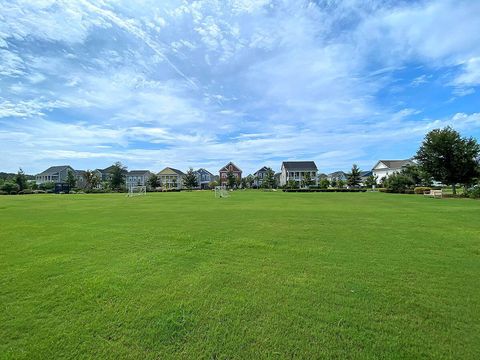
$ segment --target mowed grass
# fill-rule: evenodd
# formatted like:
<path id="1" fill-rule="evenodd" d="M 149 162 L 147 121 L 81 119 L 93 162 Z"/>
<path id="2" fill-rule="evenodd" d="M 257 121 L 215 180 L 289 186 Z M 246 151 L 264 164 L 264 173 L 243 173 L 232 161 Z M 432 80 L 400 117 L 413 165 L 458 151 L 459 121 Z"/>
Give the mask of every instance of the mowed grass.
<path id="1" fill-rule="evenodd" d="M 254 359 L 376 358 L 480 359 L 480 201 L 453 199 L 427 199 L 422 196 L 373 193 L 280 193 L 238 191 L 226 199 L 215 199 L 212 192 L 154 193 L 145 197 L 127 198 L 121 194 L 2 196 L 0 202 L 0 357 L 6 359 L 57 359 L 61 358 L 122 359 Z"/>

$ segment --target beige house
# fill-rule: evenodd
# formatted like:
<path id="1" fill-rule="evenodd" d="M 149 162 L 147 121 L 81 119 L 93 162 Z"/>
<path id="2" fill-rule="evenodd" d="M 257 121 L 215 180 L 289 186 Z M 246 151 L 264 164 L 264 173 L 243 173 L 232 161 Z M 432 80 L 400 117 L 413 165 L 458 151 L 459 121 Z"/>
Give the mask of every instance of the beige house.
<path id="1" fill-rule="evenodd" d="M 183 189 L 183 181 L 185 174 L 181 171 L 177 169 L 167 167 L 161 171 L 157 174 L 159 178 L 160 186 L 165 189 Z"/>

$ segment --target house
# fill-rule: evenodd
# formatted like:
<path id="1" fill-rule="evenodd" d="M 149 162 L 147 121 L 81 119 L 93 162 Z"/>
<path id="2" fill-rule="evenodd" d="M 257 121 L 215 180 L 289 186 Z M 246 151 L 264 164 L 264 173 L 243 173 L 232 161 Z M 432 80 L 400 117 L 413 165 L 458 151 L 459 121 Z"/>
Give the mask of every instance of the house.
<path id="1" fill-rule="evenodd" d="M 159 178 L 160 186 L 165 189 L 183 189 L 183 180 L 185 175 L 182 171 L 170 167 L 166 167 L 161 171 L 157 174 Z"/>
<path id="2" fill-rule="evenodd" d="M 58 183 L 65 183 L 69 172 L 71 172 L 75 174 L 75 170 L 71 166 L 67 165 L 63 165 L 61 166 L 53 166 L 38 174 L 35 177 L 36 184 L 38 185 L 49 182 Z"/>
<path id="3" fill-rule="evenodd" d="M 82 189 L 86 187 L 85 171 L 83 170 L 74 170 L 74 173 L 76 181 L 76 187 L 78 188 L 82 188 Z"/>
<path id="4" fill-rule="evenodd" d="M 372 174 L 377 177 L 377 181 L 381 181 L 383 179 L 395 173 L 399 172 L 408 165 L 416 165 L 413 161 L 409 159 L 405 160 L 379 160 L 373 168 L 372 170 Z"/>
<path id="5" fill-rule="evenodd" d="M 242 170 L 236 166 L 233 162 L 229 162 L 228 164 L 223 167 L 219 170 L 220 182 L 221 185 L 227 185 L 227 175 L 230 171 L 234 175 L 237 181 L 240 181 L 242 177 Z"/>
<path id="6" fill-rule="evenodd" d="M 203 168 L 197 169 L 194 173 L 197 179 L 198 187 L 198 188 L 203 189 L 209 189 L 209 184 L 214 181 L 215 181 L 215 176 L 207 170 Z"/>
<path id="7" fill-rule="evenodd" d="M 367 181 L 368 177 L 372 176 L 372 171 L 361 171 L 360 175 L 361 179 L 360 185 L 363 186 L 364 186 L 365 182 Z"/>
<path id="8" fill-rule="evenodd" d="M 125 177 L 125 181 L 127 189 L 132 187 L 135 186 L 148 186 L 148 182 L 149 178 L 154 174 L 147 170 L 132 170 L 128 172 L 127 173 Z"/>
<path id="9" fill-rule="evenodd" d="M 347 173 L 346 173 L 343 171 L 337 171 L 327 175 L 327 178 L 329 182 L 336 181 L 347 181 Z"/>
<path id="10" fill-rule="evenodd" d="M 102 175 L 101 176 L 100 180 L 103 181 L 109 181 L 111 178 L 111 173 L 112 171 L 115 167 L 115 165 L 112 165 L 104 169 L 96 169 L 95 171 Z M 126 176 L 128 172 L 125 168 L 124 170 L 123 168 L 122 173 L 125 177 Z"/>
<path id="11" fill-rule="evenodd" d="M 317 173 L 318 169 L 314 161 L 285 161 L 287 162 L 282 162 L 280 180 L 280 186 L 286 185 L 289 181 L 293 181 L 297 182 L 299 186 L 302 186 L 302 182 L 306 177 L 310 177 L 310 178 L 316 186 L 318 184 L 317 177 Z"/>
<path id="12" fill-rule="evenodd" d="M 254 186 L 257 187 L 261 187 L 265 178 L 266 178 L 268 170 L 268 167 L 264 166 L 256 172 L 254 174 Z"/>

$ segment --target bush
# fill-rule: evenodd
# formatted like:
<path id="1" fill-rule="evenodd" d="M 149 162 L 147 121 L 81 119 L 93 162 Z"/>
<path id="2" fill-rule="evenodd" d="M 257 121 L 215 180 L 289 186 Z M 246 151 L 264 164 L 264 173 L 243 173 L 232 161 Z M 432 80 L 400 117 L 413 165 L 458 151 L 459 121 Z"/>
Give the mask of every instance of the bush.
<path id="1" fill-rule="evenodd" d="M 47 192 L 44 190 L 34 190 L 33 193 L 36 194 L 44 194 Z"/>
<path id="2" fill-rule="evenodd" d="M 8 195 L 8 192 L 1 190 L 0 191 L 0 195 Z"/>
<path id="3" fill-rule="evenodd" d="M 477 185 L 467 190 L 465 193 L 466 196 L 473 199 L 480 199 L 480 185 Z"/>
<path id="4" fill-rule="evenodd" d="M 29 194 L 33 194 L 34 193 L 32 189 L 26 189 L 19 191 L 18 194 L 23 195 Z"/>
<path id="5" fill-rule="evenodd" d="M 378 188 L 376 189 L 380 192 L 387 192 L 387 189 L 385 188 Z"/>
<path id="6" fill-rule="evenodd" d="M 417 194 L 424 194 L 424 192 L 432 190 L 432 188 L 430 187 L 415 187 L 414 189 L 414 193 Z"/>

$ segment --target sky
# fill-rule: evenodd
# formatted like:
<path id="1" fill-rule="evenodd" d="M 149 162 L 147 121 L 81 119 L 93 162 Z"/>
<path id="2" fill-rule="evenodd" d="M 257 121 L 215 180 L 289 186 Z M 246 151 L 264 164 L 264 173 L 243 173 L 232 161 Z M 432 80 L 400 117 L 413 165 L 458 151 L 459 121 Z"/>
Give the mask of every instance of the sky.
<path id="1" fill-rule="evenodd" d="M 0 0 L 0 171 L 16 172 L 20 166 L 26 173 L 34 174 L 54 165 L 70 165 L 76 169 L 104 168 L 119 160 L 130 169 L 146 169 L 157 172 L 167 166 L 183 169 L 204 167 L 214 173 L 231 160 L 248 175 L 265 165 L 278 171 L 283 160 L 314 160 L 322 173 L 350 169 L 354 162 L 364 170 L 372 169 L 378 159 L 406 159 L 414 155 L 427 131 L 449 125 L 465 135 L 480 138 L 480 1 L 465 0 L 418 1 L 316 0 L 207 0 L 203 1 L 113 0 Z"/>

